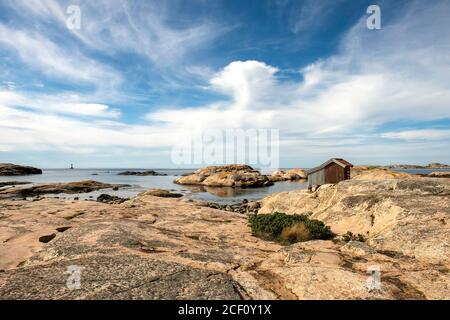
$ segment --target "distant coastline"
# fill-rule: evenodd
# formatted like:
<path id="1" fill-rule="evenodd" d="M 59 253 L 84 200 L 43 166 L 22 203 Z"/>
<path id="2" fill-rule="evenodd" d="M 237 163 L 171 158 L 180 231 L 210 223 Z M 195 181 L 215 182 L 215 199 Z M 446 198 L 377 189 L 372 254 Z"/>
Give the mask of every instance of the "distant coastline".
<path id="1" fill-rule="evenodd" d="M 450 169 L 450 165 L 439 163 L 431 163 L 423 166 L 421 165 L 400 164 L 390 165 L 386 166 L 382 166 L 382 168 L 391 169 Z"/>

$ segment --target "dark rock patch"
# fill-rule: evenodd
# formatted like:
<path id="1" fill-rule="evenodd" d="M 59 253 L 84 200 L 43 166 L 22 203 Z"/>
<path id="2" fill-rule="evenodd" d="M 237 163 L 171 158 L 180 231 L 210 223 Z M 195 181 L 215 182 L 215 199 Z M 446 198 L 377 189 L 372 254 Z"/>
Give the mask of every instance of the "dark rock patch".
<path id="1" fill-rule="evenodd" d="M 377 196 L 371 195 L 357 195 L 353 196 L 350 196 L 343 199 L 343 204 L 347 207 L 353 208 L 363 204 L 367 204 L 367 209 L 371 208 L 373 206 L 381 201 Z"/>
<path id="2" fill-rule="evenodd" d="M 226 204 L 222 205 L 217 203 L 211 202 L 200 202 L 199 205 L 202 206 L 211 208 L 221 210 L 239 213 L 244 214 L 256 214 L 260 208 L 261 206 L 260 202 L 256 201 L 252 202 L 250 202 L 246 199 L 245 199 L 240 203 L 230 204 Z"/>
<path id="3" fill-rule="evenodd" d="M 43 243 L 47 243 L 54 239 L 56 236 L 55 232 L 54 234 L 46 235 L 39 237 L 39 241 Z"/>
<path id="4" fill-rule="evenodd" d="M 424 181 L 426 182 L 419 180 L 400 180 L 397 185 L 397 189 L 409 191 L 414 191 L 430 195 L 437 195 L 441 194 L 445 189 L 445 187 L 442 183 L 435 181 Z"/>
<path id="5" fill-rule="evenodd" d="M 124 202 L 128 200 L 129 199 L 122 198 L 117 196 L 113 196 L 106 194 L 102 194 L 98 197 L 97 197 L 96 201 L 99 202 L 110 204 L 119 204 Z"/>
<path id="6" fill-rule="evenodd" d="M 57 231 L 62 233 L 63 232 L 67 231 L 69 229 L 73 227 L 70 226 L 63 226 L 65 227 L 60 227 L 56 228 Z"/>

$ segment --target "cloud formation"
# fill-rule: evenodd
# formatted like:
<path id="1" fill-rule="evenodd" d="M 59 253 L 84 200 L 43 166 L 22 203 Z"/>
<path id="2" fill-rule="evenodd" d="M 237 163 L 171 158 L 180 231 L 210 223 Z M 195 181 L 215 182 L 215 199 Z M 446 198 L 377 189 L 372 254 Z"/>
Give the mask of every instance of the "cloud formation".
<path id="1" fill-rule="evenodd" d="M 337 155 L 373 162 L 402 161 L 409 158 L 426 161 L 423 154 L 440 161 L 450 160 L 448 145 L 450 141 L 448 126 L 438 124 L 450 120 L 450 42 L 450 29 L 446 27 L 450 5 L 447 1 L 437 1 L 424 6 L 419 2 L 412 2 L 379 31 L 367 30 L 364 15 L 342 38 L 336 53 L 299 68 L 295 77 L 287 79 L 281 76 L 283 68 L 258 59 L 233 60 L 217 69 L 210 66 L 191 66 L 185 63 L 188 57 L 225 33 L 225 29 L 210 21 L 194 21 L 176 26 L 169 25 L 167 11 L 152 4 L 102 1 L 83 4 L 83 28 L 72 35 L 82 46 L 63 46 L 50 34 L 43 34 L 33 27 L 18 29 L 6 23 L 0 23 L 0 43 L 4 49 L 15 52 L 22 63 L 52 79 L 63 79 L 91 85 L 93 90 L 80 92 L 65 90 L 55 93 L 22 90 L 20 86 L 6 86 L 0 92 L 0 152 L 40 150 L 56 150 L 64 152 L 93 154 L 117 148 L 154 150 L 160 148 L 167 151 L 183 137 L 186 131 L 202 129 L 273 128 L 280 130 L 282 155 L 287 166 L 300 161 L 311 162 Z M 213 95 L 214 99 L 194 104 L 174 103 L 172 107 L 152 107 L 137 121 L 128 121 L 127 114 L 114 105 L 128 103 L 124 97 L 133 95 L 122 88 L 127 85 L 125 73 L 113 63 L 97 59 L 89 51 L 101 52 L 111 59 L 120 54 L 135 54 L 148 60 L 149 73 L 162 69 L 160 76 L 169 82 L 187 74 L 206 80 L 201 89 L 204 93 Z M 36 19 L 50 19 L 61 27 L 65 24 L 64 2 L 47 1 L 10 1 L 8 6 L 17 12 L 23 10 Z M 309 1 L 303 12 L 319 12 Z M 298 24 L 296 31 L 306 27 Z"/>

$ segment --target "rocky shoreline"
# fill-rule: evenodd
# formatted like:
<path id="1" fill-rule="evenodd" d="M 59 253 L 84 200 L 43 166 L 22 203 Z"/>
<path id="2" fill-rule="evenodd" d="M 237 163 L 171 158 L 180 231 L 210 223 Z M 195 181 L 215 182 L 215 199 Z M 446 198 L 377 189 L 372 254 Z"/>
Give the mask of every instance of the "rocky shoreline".
<path id="1" fill-rule="evenodd" d="M 129 187 L 129 185 L 123 184 L 108 184 L 90 180 L 75 182 L 66 183 L 38 184 L 28 187 L 18 187 L 8 188 L 0 191 L 0 198 L 19 198 L 39 196 L 49 194 L 74 194 L 87 193 L 98 190 L 107 189 L 117 190 L 124 187 Z"/>
<path id="2" fill-rule="evenodd" d="M 276 182 L 283 181 L 293 181 L 307 178 L 306 172 L 301 169 L 292 169 L 285 171 L 279 170 L 270 175 L 265 175 L 247 165 L 227 165 L 223 166 L 212 166 L 200 169 L 192 173 L 184 174 L 173 182 L 177 184 L 195 186 L 218 187 L 228 187 L 253 188 L 266 187 L 272 185 Z"/>
<path id="3" fill-rule="evenodd" d="M 314 240 L 285 246 L 256 238 L 251 234 L 246 215 L 207 206 L 180 198 L 162 198 L 144 193 L 120 203 L 109 203 L 44 199 L 38 202 L 4 199 L 0 203 L 0 270 L 0 299 L 448 299 L 450 282 L 449 211 L 450 184 L 444 180 L 435 181 L 424 178 L 403 180 L 348 180 L 333 186 L 324 186 L 311 193 L 303 190 L 273 195 L 262 200 L 258 214 L 276 211 L 303 213 L 326 222 L 339 237 L 334 240 Z M 82 266 L 81 289 L 69 291 L 65 285 L 68 265 Z M 368 268 L 374 265 L 381 267 L 382 290 L 368 290 L 366 286 Z M 339 240 L 348 232 L 365 234 L 365 242 Z M 14 227 L 20 222 L 21 228 Z"/>
<path id="4" fill-rule="evenodd" d="M 23 194 L 43 195 L 47 192 L 75 193 L 126 187 L 90 181 L 62 184 L 47 184 L 30 187 L 11 187 L 0 191 L 0 244 L 0 299 L 450 299 L 450 179 L 423 177 L 374 168 L 357 167 L 352 174 L 353 178 L 334 185 L 324 185 L 312 192 L 305 190 L 276 193 L 257 201 L 244 201 L 230 205 L 193 201 L 179 193 L 158 189 L 151 189 L 129 199 L 103 194 L 94 201 L 79 201 L 43 197 L 38 201 L 23 200 Z M 275 213 L 304 214 L 327 224 L 336 236 L 330 240 L 313 240 L 286 245 L 254 237 L 247 217 Z M 67 290 L 67 266 L 78 266 L 82 269 L 80 290 Z M 381 288 L 368 290 L 367 285 L 367 271 L 374 265 L 381 270 Z M 224 180 L 240 181 L 247 173 L 233 177 L 225 171 Z M 259 179 L 258 173 L 250 172 L 251 181 Z M 209 169 L 211 175 L 223 173 Z"/>

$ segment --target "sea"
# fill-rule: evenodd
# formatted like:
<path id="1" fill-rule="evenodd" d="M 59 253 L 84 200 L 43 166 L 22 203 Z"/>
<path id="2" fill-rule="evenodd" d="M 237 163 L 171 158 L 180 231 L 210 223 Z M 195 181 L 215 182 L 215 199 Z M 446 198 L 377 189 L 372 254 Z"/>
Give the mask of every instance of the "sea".
<path id="1" fill-rule="evenodd" d="M 271 186 L 259 188 L 203 187 L 205 186 L 188 186 L 175 184 L 173 181 L 181 175 L 195 171 L 197 169 L 130 169 L 124 168 L 122 169 L 43 169 L 43 175 L 38 175 L 7 177 L 0 177 L 0 182 L 11 181 L 26 181 L 32 184 L 47 183 L 73 182 L 84 180 L 94 180 L 105 183 L 114 184 L 126 184 L 131 186 L 122 188 L 116 191 L 110 189 L 106 189 L 83 194 L 70 195 L 66 194 L 50 195 L 46 195 L 46 197 L 56 197 L 68 199 L 72 199 L 76 197 L 87 200 L 94 200 L 101 194 L 106 194 L 113 195 L 125 198 L 133 197 L 139 193 L 151 188 L 165 189 L 184 194 L 186 198 L 223 204 L 227 204 L 238 203 L 245 199 L 250 200 L 257 200 L 274 193 L 308 188 L 305 180 L 278 182 Z M 132 176 L 119 175 L 120 172 L 127 171 L 144 171 L 146 170 L 153 170 L 166 176 Z M 395 171 L 420 174 L 426 174 L 435 171 L 450 171 L 450 169 L 396 169 Z M 270 174 L 270 171 L 264 171 L 263 174 Z M 289 168 L 281 168 L 281 170 L 289 170 Z"/>
<path id="2" fill-rule="evenodd" d="M 105 183 L 114 184 L 127 184 L 131 187 L 125 187 L 115 191 L 111 189 L 105 189 L 83 194 L 70 195 L 66 194 L 50 195 L 46 195 L 46 197 L 56 197 L 68 199 L 72 199 L 77 196 L 80 199 L 95 199 L 101 194 L 106 194 L 113 195 L 125 198 L 133 197 L 139 193 L 152 188 L 164 189 L 184 194 L 189 199 L 227 204 L 238 203 L 245 199 L 250 200 L 260 199 L 270 194 L 280 192 L 306 188 L 307 184 L 304 180 L 300 181 L 294 181 L 278 182 L 271 186 L 260 188 L 242 188 L 220 187 L 188 186 L 175 184 L 173 181 L 184 174 L 193 172 L 197 169 L 130 169 L 125 168 L 121 169 L 43 169 L 43 175 L 37 175 L 6 177 L 0 177 L 0 182 L 11 181 L 26 181 L 32 184 L 47 183 L 73 182 L 84 180 L 93 180 Z M 127 171 L 144 171 L 146 170 L 153 170 L 167 176 L 149 176 L 119 175 L 120 172 Z"/>

